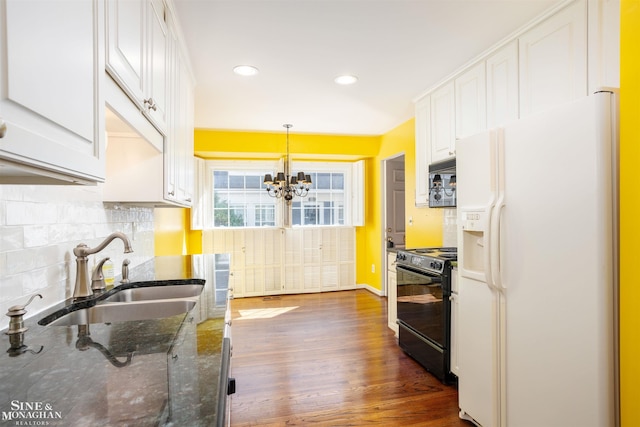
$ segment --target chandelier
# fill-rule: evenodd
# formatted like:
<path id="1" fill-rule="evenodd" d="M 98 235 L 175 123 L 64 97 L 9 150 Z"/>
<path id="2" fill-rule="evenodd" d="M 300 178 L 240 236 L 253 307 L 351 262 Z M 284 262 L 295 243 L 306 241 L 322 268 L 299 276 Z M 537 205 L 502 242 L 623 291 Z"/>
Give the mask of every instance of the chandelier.
<path id="1" fill-rule="evenodd" d="M 286 140 L 287 144 L 286 149 L 286 156 L 284 159 L 284 172 L 277 172 L 274 179 L 271 174 L 265 174 L 264 181 L 268 194 L 272 197 L 279 198 L 283 198 L 289 205 L 294 196 L 305 197 L 308 193 L 312 184 L 310 175 L 305 175 L 304 172 L 298 172 L 295 176 L 290 174 L 289 143 L 289 129 L 294 125 L 288 124 L 282 125 L 287 129 Z"/>
<path id="2" fill-rule="evenodd" d="M 447 189 L 440 174 L 435 174 L 432 179 L 432 186 L 429 190 L 430 195 L 433 194 L 433 198 L 437 201 L 442 199 L 443 192 L 445 196 L 451 197 L 454 193 L 456 189 L 456 185 L 457 181 L 456 179 L 456 175 L 451 175 L 449 179 L 449 183 L 450 191 L 447 191 Z"/>

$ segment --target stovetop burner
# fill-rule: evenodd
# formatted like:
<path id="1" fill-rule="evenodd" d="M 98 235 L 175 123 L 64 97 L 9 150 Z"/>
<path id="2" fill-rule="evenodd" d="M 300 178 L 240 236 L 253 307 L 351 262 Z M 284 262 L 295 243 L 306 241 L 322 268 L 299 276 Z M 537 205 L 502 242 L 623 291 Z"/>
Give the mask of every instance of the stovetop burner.
<path id="1" fill-rule="evenodd" d="M 457 259 L 457 247 L 434 247 L 432 248 L 424 248 L 410 249 L 405 251 L 411 253 L 425 255 L 433 257 L 437 257 L 449 259 Z"/>

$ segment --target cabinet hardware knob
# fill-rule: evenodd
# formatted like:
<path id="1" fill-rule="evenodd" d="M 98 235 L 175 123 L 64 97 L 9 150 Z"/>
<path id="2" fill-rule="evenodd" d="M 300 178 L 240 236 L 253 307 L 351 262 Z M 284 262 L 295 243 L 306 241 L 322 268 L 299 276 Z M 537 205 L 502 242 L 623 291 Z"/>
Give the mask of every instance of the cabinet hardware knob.
<path id="1" fill-rule="evenodd" d="M 173 354 L 172 357 L 173 360 L 176 361 L 177 361 L 178 357 L 178 354 Z"/>
<path id="2" fill-rule="evenodd" d="M 149 99 L 144 100 L 144 104 L 149 106 L 147 108 L 150 110 L 157 111 L 157 106 L 153 98 L 149 98 Z"/>
<path id="3" fill-rule="evenodd" d="M 173 196 L 175 195 L 175 192 L 174 191 L 170 191 L 169 193 L 168 191 L 168 195 Z"/>
<path id="4" fill-rule="evenodd" d="M 0 120 L 0 138 L 2 138 L 6 135 L 7 129 L 6 123 L 1 117 Z"/>
<path id="5" fill-rule="evenodd" d="M 186 202 L 190 202 L 193 200 L 190 198 L 186 198 L 185 200 Z"/>

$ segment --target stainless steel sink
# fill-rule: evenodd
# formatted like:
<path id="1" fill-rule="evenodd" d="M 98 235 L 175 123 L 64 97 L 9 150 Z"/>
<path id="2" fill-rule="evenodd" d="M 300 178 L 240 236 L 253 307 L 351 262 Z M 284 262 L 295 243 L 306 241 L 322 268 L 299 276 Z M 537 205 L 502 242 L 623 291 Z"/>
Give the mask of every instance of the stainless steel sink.
<path id="1" fill-rule="evenodd" d="M 102 300 L 103 303 L 122 302 L 129 302 L 155 300 L 165 299 L 182 298 L 197 297 L 202 293 L 203 285 L 166 285 L 164 286 L 157 286 L 133 288 L 122 290 Z"/>
<path id="2" fill-rule="evenodd" d="M 62 326 L 127 321 L 133 321 L 163 318 L 186 313 L 194 307 L 197 301 L 197 297 L 190 298 L 154 299 L 129 302 L 113 302 L 100 304 L 68 313 L 62 317 L 51 322 L 50 325 Z"/>
<path id="3" fill-rule="evenodd" d="M 108 293 L 112 294 L 96 301 L 92 306 L 69 312 L 61 317 L 49 322 L 51 315 L 38 322 L 42 325 L 61 325 L 61 326 L 145 320 L 163 318 L 186 313 L 194 307 L 203 289 L 203 284 L 182 284 L 178 285 L 168 284 L 164 285 L 160 284 L 156 286 L 131 287 L 122 289 L 116 288 Z"/>

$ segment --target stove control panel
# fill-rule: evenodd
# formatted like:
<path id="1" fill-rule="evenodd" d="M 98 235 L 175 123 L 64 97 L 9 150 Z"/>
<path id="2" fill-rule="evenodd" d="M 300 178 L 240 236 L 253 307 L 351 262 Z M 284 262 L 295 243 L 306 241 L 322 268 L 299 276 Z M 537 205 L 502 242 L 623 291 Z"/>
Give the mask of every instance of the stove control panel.
<path id="1" fill-rule="evenodd" d="M 398 265 L 405 265 L 414 267 L 420 270 L 428 271 L 436 273 L 442 273 L 445 266 L 445 261 L 436 258 L 421 254 L 419 255 L 415 255 L 410 253 L 398 252 L 396 258 Z"/>

